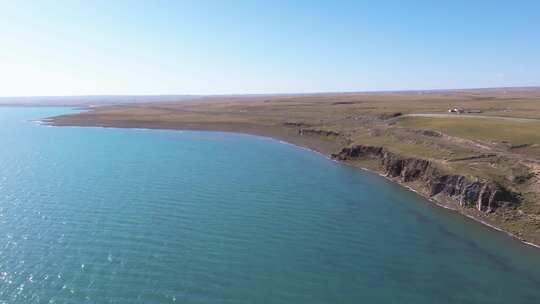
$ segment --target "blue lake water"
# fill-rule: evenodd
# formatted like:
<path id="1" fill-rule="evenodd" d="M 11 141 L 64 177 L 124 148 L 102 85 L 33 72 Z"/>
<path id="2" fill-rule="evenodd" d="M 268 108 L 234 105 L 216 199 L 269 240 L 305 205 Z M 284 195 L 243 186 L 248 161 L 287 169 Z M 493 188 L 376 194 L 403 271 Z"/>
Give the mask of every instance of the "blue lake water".
<path id="1" fill-rule="evenodd" d="M 227 133 L 41 126 L 29 121 L 71 111 L 64 108 L 0 108 L 0 303 L 362 303 L 540 303 L 540 250 L 526 246 L 504 235 L 447 210 L 435 207 L 415 194 L 376 176 L 331 161 L 317 154 L 269 139 Z"/>

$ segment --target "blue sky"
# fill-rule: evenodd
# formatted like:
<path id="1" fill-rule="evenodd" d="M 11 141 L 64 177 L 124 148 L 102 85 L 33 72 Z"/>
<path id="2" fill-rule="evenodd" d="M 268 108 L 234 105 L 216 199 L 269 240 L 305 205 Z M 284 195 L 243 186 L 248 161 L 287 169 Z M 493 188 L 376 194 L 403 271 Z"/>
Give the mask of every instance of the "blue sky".
<path id="1" fill-rule="evenodd" d="M 426 89 L 540 85 L 540 1 L 257 1 L 9 1 L 0 0 L 0 96 L 127 94 L 224 94 Z"/>

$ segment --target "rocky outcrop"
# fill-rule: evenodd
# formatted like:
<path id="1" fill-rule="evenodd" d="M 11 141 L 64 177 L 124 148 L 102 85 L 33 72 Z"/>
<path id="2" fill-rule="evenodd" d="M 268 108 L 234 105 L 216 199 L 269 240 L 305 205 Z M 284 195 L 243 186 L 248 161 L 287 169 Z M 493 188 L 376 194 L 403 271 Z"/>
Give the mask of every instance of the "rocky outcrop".
<path id="1" fill-rule="evenodd" d="M 309 124 L 302 122 L 284 122 L 283 125 L 287 127 L 304 127 L 309 126 Z"/>
<path id="2" fill-rule="evenodd" d="M 506 189 L 502 186 L 492 181 L 488 181 L 459 175 L 448 174 L 431 161 L 417 158 L 405 158 L 388 151 L 382 147 L 372 146 L 357 145 L 350 147 L 344 148 L 338 153 L 331 156 L 339 160 L 346 160 L 366 158 L 375 158 L 380 159 L 382 173 L 391 178 L 403 183 L 416 182 L 421 182 L 424 186 L 423 192 L 428 196 L 438 200 L 443 200 L 450 199 L 456 202 L 463 207 L 473 207 L 482 212 L 491 212 L 501 206 L 505 205 L 518 203 L 519 199 L 518 195 Z"/>
<path id="3" fill-rule="evenodd" d="M 301 135 L 310 135 L 329 136 L 338 136 L 341 135 L 337 132 L 329 130 L 318 129 L 304 128 L 303 128 L 298 130 L 298 134 Z"/>
<path id="4" fill-rule="evenodd" d="M 332 154 L 332 158 L 339 160 L 347 160 L 352 158 L 367 157 L 382 157 L 384 150 L 382 147 L 373 146 L 355 145 L 357 146 L 343 148 L 340 152 L 336 154 Z"/>
<path id="5" fill-rule="evenodd" d="M 444 134 L 438 131 L 430 130 L 418 130 L 418 134 L 419 133 L 422 135 L 430 137 L 442 137 L 443 135 Z"/>
<path id="6" fill-rule="evenodd" d="M 453 162 L 469 160 L 482 159 L 490 158 L 498 156 L 495 154 L 478 154 L 480 155 L 475 155 L 466 157 L 450 159 L 449 158 L 448 162 Z"/>
<path id="7" fill-rule="evenodd" d="M 393 113 L 384 113 L 379 115 L 378 118 L 382 120 L 386 120 L 402 116 L 403 114 L 400 112 L 395 112 Z"/>
<path id="8" fill-rule="evenodd" d="M 443 175 L 434 179 L 430 184 L 430 196 L 442 195 L 456 199 L 461 206 L 466 206 L 475 207 L 478 211 L 490 212 L 503 205 L 519 203 L 519 199 L 516 194 L 493 182 L 488 181 L 472 180 L 464 176 L 458 175 Z"/>

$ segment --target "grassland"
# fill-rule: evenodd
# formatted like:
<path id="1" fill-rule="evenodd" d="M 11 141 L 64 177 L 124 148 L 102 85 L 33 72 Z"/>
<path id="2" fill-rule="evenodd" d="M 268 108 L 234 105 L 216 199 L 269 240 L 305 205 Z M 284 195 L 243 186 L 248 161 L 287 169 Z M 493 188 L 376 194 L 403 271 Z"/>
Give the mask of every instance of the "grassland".
<path id="1" fill-rule="evenodd" d="M 492 180 L 520 194 L 523 200 L 518 206 L 479 216 L 485 221 L 540 244 L 540 119 L 540 88 L 524 88 L 520 89 L 497 89 L 426 92 L 363 93 L 258 96 L 223 96 L 187 98 L 177 102 L 147 103 L 93 108 L 83 113 L 53 118 L 50 123 L 60 125 L 154 128 L 233 131 L 275 137 L 328 154 L 339 151 L 343 147 L 358 144 L 381 146 L 400 155 L 427 159 L 436 163 L 449 172 L 468 176 L 472 178 Z M 448 114 L 448 108 L 462 108 L 475 114 Z M 364 162 L 355 165 L 377 169 L 372 163 Z"/>
<path id="2" fill-rule="evenodd" d="M 526 121 L 513 121 L 485 118 L 472 118 L 465 116 L 457 118 L 440 118 L 410 117 L 404 118 L 399 121 L 399 125 L 406 128 L 436 130 L 440 131 L 453 136 L 487 142 L 507 142 L 514 146 L 529 144 L 529 145 L 540 144 L 540 121 L 536 122 Z"/>

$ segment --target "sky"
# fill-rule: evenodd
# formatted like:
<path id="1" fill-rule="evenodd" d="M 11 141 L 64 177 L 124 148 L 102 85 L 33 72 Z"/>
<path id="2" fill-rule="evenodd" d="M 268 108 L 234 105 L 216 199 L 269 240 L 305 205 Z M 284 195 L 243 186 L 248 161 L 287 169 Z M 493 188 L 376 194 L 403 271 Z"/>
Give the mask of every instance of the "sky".
<path id="1" fill-rule="evenodd" d="M 252 94 L 468 88 L 512 86 L 540 86 L 540 1 L 503 0 L 481 1 L 278 1 L 203 1 L 91 1 L 26 1 L 0 0 L 0 96 L 118 95 L 177 94 Z"/>

